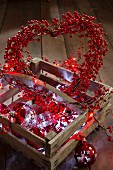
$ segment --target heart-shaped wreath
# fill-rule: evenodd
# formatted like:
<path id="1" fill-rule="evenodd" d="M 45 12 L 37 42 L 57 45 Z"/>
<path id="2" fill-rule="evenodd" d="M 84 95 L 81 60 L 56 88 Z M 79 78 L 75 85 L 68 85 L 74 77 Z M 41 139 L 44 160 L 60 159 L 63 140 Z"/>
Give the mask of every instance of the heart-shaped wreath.
<path id="1" fill-rule="evenodd" d="M 21 26 L 21 31 L 19 31 L 16 35 L 11 38 L 9 38 L 7 42 L 7 46 L 5 49 L 5 53 L 4 58 L 5 62 L 3 67 L 1 70 L 1 76 L 3 76 L 5 72 L 6 73 L 10 72 L 14 72 L 35 76 L 31 71 L 30 68 L 30 63 L 32 58 L 30 54 L 30 52 L 25 50 L 29 43 L 35 40 L 39 42 L 41 41 L 40 37 L 43 36 L 48 35 L 53 38 L 57 38 L 61 35 L 69 34 L 70 39 L 75 33 L 79 38 L 81 43 L 80 47 L 78 49 L 78 54 L 77 59 L 76 59 L 72 57 L 69 58 L 61 64 L 61 67 L 65 67 L 65 68 L 70 70 L 70 71 L 74 72 L 73 77 L 72 83 L 69 87 L 61 88 L 64 92 L 71 95 L 77 95 L 81 92 L 85 93 L 86 92 L 88 88 L 90 83 L 90 79 L 91 79 L 95 80 L 100 69 L 103 63 L 103 61 L 102 57 L 105 56 L 106 52 L 108 51 L 107 47 L 107 43 L 103 36 L 106 35 L 100 23 L 98 24 L 94 23 L 95 18 L 84 14 L 82 15 L 75 11 L 73 15 L 69 12 L 66 12 L 68 13 L 62 15 L 62 19 L 61 21 L 57 18 L 53 19 L 51 25 L 48 21 L 44 20 L 40 21 L 36 20 L 32 20 L 28 22 L 28 26 L 24 27 L 25 26 Z M 84 47 L 83 40 L 84 38 L 87 39 L 87 49 L 85 49 L 85 53 L 83 54 L 82 55 L 82 51 Z M 75 89 L 75 85 L 79 82 L 79 86 Z M 100 94 L 103 91 L 99 91 Z M 81 60 L 82 62 L 79 61 Z"/>

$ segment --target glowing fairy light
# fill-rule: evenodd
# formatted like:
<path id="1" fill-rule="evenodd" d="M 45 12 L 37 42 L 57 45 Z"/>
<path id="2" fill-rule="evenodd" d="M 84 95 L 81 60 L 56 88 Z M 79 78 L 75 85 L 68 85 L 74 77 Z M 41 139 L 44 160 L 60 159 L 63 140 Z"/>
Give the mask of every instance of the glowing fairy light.
<path id="1" fill-rule="evenodd" d="M 94 115 L 93 112 L 89 112 L 88 115 L 88 119 L 91 119 L 93 116 Z"/>
<path id="2" fill-rule="evenodd" d="M 6 68 L 8 68 L 8 63 L 5 63 L 4 66 Z"/>
<path id="3" fill-rule="evenodd" d="M 3 88 L 3 84 L 1 82 L 0 84 L 0 90 L 4 89 Z"/>

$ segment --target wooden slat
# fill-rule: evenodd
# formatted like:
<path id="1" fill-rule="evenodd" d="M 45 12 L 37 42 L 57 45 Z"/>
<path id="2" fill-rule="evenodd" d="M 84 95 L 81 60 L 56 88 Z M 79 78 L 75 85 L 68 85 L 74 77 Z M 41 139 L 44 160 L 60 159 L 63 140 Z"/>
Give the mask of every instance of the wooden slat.
<path id="1" fill-rule="evenodd" d="M 41 80 L 47 83 L 48 84 L 49 84 L 55 87 L 61 83 L 61 81 L 56 80 L 52 78 L 42 74 L 40 76 L 40 80 Z M 62 84 L 63 84 L 63 83 L 62 82 Z"/>
<path id="2" fill-rule="evenodd" d="M 0 103 L 3 103 L 12 97 L 19 92 L 19 89 L 17 88 L 13 88 L 0 95 Z"/>
<path id="3" fill-rule="evenodd" d="M 106 36 L 107 42 L 108 40 L 109 46 L 108 44 L 109 51 L 105 57 L 103 57 L 104 61 L 104 66 L 103 64 L 102 68 L 99 73 L 101 80 L 105 83 L 111 85 L 109 86 L 113 86 L 113 85 L 112 81 L 113 82 L 111 74 L 113 71 L 112 62 L 113 64 L 112 60 L 113 50 L 111 43 L 111 40 L 113 36 L 112 31 L 112 26 L 111 22 L 112 18 L 112 13 L 110 9 L 109 11 L 105 2 L 105 0 L 104 1 L 100 0 L 97 1 L 93 0 L 91 1 L 87 0 L 81 1 L 83 0 L 77 0 L 76 2 L 81 12 L 82 13 L 83 13 L 96 17 L 96 23 L 100 23 L 101 22 L 105 32 L 107 32 L 108 36 L 107 38 Z"/>
<path id="4" fill-rule="evenodd" d="M 67 156 L 68 155 L 73 151 L 79 141 L 75 140 L 71 140 L 67 142 L 59 151 L 60 152 L 58 152 L 50 159 L 51 161 L 51 169 L 53 169 L 59 165 Z M 89 124 L 90 125 L 91 126 L 87 127 L 87 129 L 85 128 L 84 127 L 82 131 L 81 132 L 85 135 L 83 136 L 88 136 L 98 125 L 98 124 L 95 120 L 91 125 L 90 124 L 90 121 Z M 99 123 L 103 122 L 104 119 L 106 114 L 106 110 L 109 108 L 109 104 L 102 112 L 104 113 L 102 115 L 101 113 L 97 119 Z"/>
<path id="5" fill-rule="evenodd" d="M 4 20 L 5 15 L 7 8 L 7 4 L 8 4 L 7 0 L 5 2 L 1 1 L 3 2 L 0 2 L 0 29 L 1 31 Z"/>
<path id="6" fill-rule="evenodd" d="M 58 60 L 63 61 L 67 58 L 64 42 L 63 36 L 61 36 L 57 38 L 53 38 L 48 36 L 44 36 L 42 39 L 42 55 L 50 59 L 49 60 L 49 61 Z M 57 0 L 52 0 L 52 1 L 48 3 L 49 2 L 41 1 L 41 19 L 45 19 L 49 21 L 51 24 L 51 20 L 56 17 L 59 17 L 59 13 L 57 5 Z"/>
<path id="7" fill-rule="evenodd" d="M 22 98 L 20 98 L 16 100 L 12 103 L 9 105 L 7 106 L 12 110 L 14 106 L 18 103 L 22 102 L 26 102 L 26 99 L 21 97 Z"/>
<path id="8" fill-rule="evenodd" d="M 3 58 L 5 51 L 5 46 L 6 48 L 8 38 L 12 37 L 13 36 L 19 31 L 20 27 L 22 24 L 22 19 L 23 15 L 22 10 L 22 6 L 21 1 L 6 0 L 2 0 L 2 3 L 0 3 L 5 5 L 7 1 L 8 3 L 5 15 L 3 22 L 3 23 L 0 36 L 0 56 Z"/>
<path id="9" fill-rule="evenodd" d="M 77 58 L 77 54 L 78 48 L 80 45 L 80 41 L 78 37 L 76 36 L 78 35 L 73 35 L 72 38 L 69 38 L 69 33 L 68 35 L 64 35 L 65 45 L 66 50 L 68 58 L 71 54 L 71 53 L 75 53 L 72 55 Z M 75 10 L 78 11 L 77 5 L 75 9 L 74 5 L 74 1 L 72 0 L 60 0 L 59 2 L 58 0 L 58 4 L 60 15 L 60 19 L 62 19 L 62 16 L 63 14 L 68 12 L 68 11 L 72 13 L 73 15 Z"/>
<path id="10" fill-rule="evenodd" d="M 97 16 L 98 17 L 100 22 L 101 22 L 104 29 L 107 33 L 108 38 L 113 49 L 113 39 L 112 24 L 113 19 L 112 15 L 112 11 L 110 10 L 109 9 L 109 8 L 105 0 L 103 2 L 102 0 L 96 1 L 92 0 L 91 2 L 91 6 L 92 4 L 93 8 L 98 7 L 98 10 L 95 10 L 95 12 Z M 107 20 L 107 25 L 106 23 Z M 108 24 L 109 22 L 109 26 Z"/>
<path id="11" fill-rule="evenodd" d="M 1 123 L 3 119 L 3 123 L 7 125 L 8 124 L 10 124 L 10 127 L 8 128 L 10 128 L 14 131 L 20 134 L 21 135 L 35 144 L 36 144 L 40 146 L 45 147 L 45 140 L 34 134 L 25 128 L 21 126 L 16 123 L 8 122 L 10 121 L 5 118 L 2 118 L 2 116 L 0 116 L 0 121 Z"/>
<path id="12" fill-rule="evenodd" d="M 77 130 L 85 121 L 87 116 L 87 113 L 80 115 L 77 119 L 70 123 L 70 125 L 69 125 L 62 131 L 49 142 L 48 143 L 49 147 L 48 145 L 50 151 L 48 152 L 50 152 L 49 155 L 52 156 L 63 143 Z"/>
<path id="13" fill-rule="evenodd" d="M 96 91 L 98 89 L 99 85 L 103 85 L 101 86 L 108 88 L 111 92 L 113 88 L 112 87 L 101 82 L 96 81 L 92 81 L 91 79 L 89 89 L 91 91 Z"/>
<path id="14" fill-rule="evenodd" d="M 92 6 L 95 10 L 94 11 L 99 22 L 101 22 L 105 32 L 107 32 L 107 40 L 109 44 L 108 46 L 109 50 L 106 56 L 105 58 L 104 56 L 104 63 L 103 67 L 100 72 L 101 79 L 102 79 L 104 83 L 109 84 L 111 86 L 113 86 L 113 76 L 112 78 L 111 74 L 113 71 L 113 66 L 112 68 L 113 63 L 112 59 L 113 51 L 113 45 L 112 40 L 113 40 L 112 23 L 112 11 L 108 9 L 108 7 L 105 2 L 105 1 L 100 0 L 95 2 L 94 0 L 90 2 Z M 98 10 L 96 10 L 97 7 Z"/>
<path id="15" fill-rule="evenodd" d="M 33 20 L 39 20 L 40 22 L 41 18 L 41 1 L 34 0 L 30 1 L 32 0 L 24 0 L 22 3 L 22 8 L 23 14 L 22 21 L 24 26 L 27 26 L 28 25 L 28 21 Z M 30 43 L 29 44 L 27 48 L 28 52 L 29 50 L 31 55 L 34 59 L 34 57 L 39 57 L 40 59 L 41 55 L 41 41 L 39 42 L 38 43 L 36 39 L 35 41 L 34 41 Z"/>
<path id="16" fill-rule="evenodd" d="M 2 34 L 1 34 L 4 22 L 4 18 L 5 18 L 8 4 L 8 0 L 4 0 L 6 1 L 1 1 L 0 4 L 0 41 L 1 39 L 0 44 L 0 56 L 3 56 L 2 57 L 0 57 L 0 62 L 3 63 L 3 57 L 4 50 L 3 52 L 4 48 L 3 42 L 3 38 Z"/>
<path id="17" fill-rule="evenodd" d="M 110 9 L 113 13 L 113 1 L 112 0 L 106 1 L 108 0 L 105 0 L 108 11 Z"/>
<path id="18" fill-rule="evenodd" d="M 38 58 L 34 58 L 31 63 L 31 70 L 32 70 L 34 74 L 38 74 L 39 71 L 40 73 L 39 79 L 40 77 L 41 79 L 41 80 L 49 84 L 54 86 L 58 84 L 57 83 L 58 81 L 61 85 L 63 83 L 67 84 L 69 84 L 62 79 L 67 79 L 65 80 L 69 81 L 71 80 L 73 76 L 73 72 L 72 72 L 61 67 L 56 66 L 51 63 L 49 63 Z M 110 86 L 109 85 L 105 85 L 105 84 L 101 82 L 95 81 L 90 80 L 90 84 L 89 88 L 87 92 L 87 95 L 91 96 L 90 95 L 91 93 L 96 91 L 97 89 L 98 91 L 99 85 L 101 85 L 109 89 L 110 89 L 110 91 L 112 90 Z M 47 72 L 47 76 L 42 73 L 41 75 L 41 70 L 45 71 Z M 62 78 L 61 81 L 57 80 L 55 80 L 56 77 L 60 77 Z M 52 75 L 55 75 L 53 78 Z M 48 74 L 49 72 L 50 74 L 50 75 Z M 62 80 L 62 83 L 61 82 Z"/>
<path id="19" fill-rule="evenodd" d="M 90 5 L 90 1 L 89 0 L 85 0 L 85 1 L 80 0 L 80 3 L 79 0 L 75 0 L 77 1 L 74 1 L 74 5 L 75 9 L 78 8 L 79 9 L 79 13 L 82 14 L 86 14 L 90 16 L 95 16 L 93 12 L 91 11 L 93 11 L 91 6 Z M 85 38 L 84 41 L 84 46 L 86 49 L 87 52 L 87 48 L 90 48 L 88 47 L 87 38 Z M 100 74 L 99 76 L 98 74 L 96 79 L 99 81 L 100 79 Z"/>
<path id="20" fill-rule="evenodd" d="M 57 77 L 63 78 L 69 81 L 69 79 L 70 81 L 73 75 L 73 73 L 71 71 L 67 70 L 64 68 L 56 66 L 53 64 L 45 61 L 38 58 L 34 58 L 31 63 L 31 69 L 35 74 L 41 70 L 43 70 L 49 73 L 51 73 L 51 74 L 56 76 Z"/>
<path id="21" fill-rule="evenodd" d="M 45 136 L 46 144 L 45 151 L 45 155 L 48 157 L 50 157 L 50 149 L 48 143 L 48 142 L 54 138 L 57 134 L 56 132 L 52 131 L 48 132 L 49 133 Z"/>

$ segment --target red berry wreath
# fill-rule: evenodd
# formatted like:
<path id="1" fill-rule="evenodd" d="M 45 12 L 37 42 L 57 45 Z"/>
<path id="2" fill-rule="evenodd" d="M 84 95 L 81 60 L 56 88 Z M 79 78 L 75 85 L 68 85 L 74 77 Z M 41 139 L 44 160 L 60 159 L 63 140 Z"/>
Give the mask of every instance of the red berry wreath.
<path id="1" fill-rule="evenodd" d="M 85 93 L 88 88 L 90 83 L 90 79 L 91 79 L 95 80 L 98 73 L 103 63 L 103 61 L 102 57 L 105 56 L 106 52 L 108 51 L 107 47 L 107 43 L 103 36 L 106 35 L 100 23 L 98 24 L 94 23 L 95 18 L 84 14 L 82 15 L 75 11 L 73 15 L 69 12 L 66 12 L 68 13 L 62 15 L 62 19 L 61 21 L 57 18 L 53 19 L 51 25 L 48 21 L 44 20 L 40 21 L 34 20 L 29 21 L 27 26 L 26 27 L 22 26 L 20 31 L 14 36 L 13 37 L 8 39 L 7 43 L 7 47 L 5 49 L 5 53 L 4 57 L 5 63 L 2 70 L 1 69 L 2 74 L 5 72 L 15 72 L 30 75 L 35 76 L 30 70 L 30 62 L 32 58 L 30 54 L 30 52 L 25 50 L 29 43 L 37 39 L 38 43 L 40 40 L 40 36 L 43 36 L 48 35 L 53 38 L 57 38 L 61 35 L 69 34 L 70 39 L 73 35 L 77 34 L 76 35 L 80 38 L 81 45 L 78 49 L 78 57 L 77 55 L 78 61 L 82 58 L 82 62 L 77 62 L 74 58 L 70 57 L 70 58 L 63 62 L 61 66 L 66 68 L 69 69 L 74 72 L 73 77 L 72 83 L 69 87 L 62 88 L 60 89 L 62 90 L 66 93 L 70 94 L 72 96 L 73 94 L 77 95 L 81 92 Z M 83 46 L 83 39 L 86 38 L 87 40 L 88 48 L 87 48 L 85 53 L 83 55 L 81 52 L 84 47 Z M 74 88 L 75 86 L 79 81 L 79 85 L 75 90 Z M 23 54 L 27 53 L 27 58 L 26 55 Z M 75 91 L 73 92 L 73 88 Z"/>

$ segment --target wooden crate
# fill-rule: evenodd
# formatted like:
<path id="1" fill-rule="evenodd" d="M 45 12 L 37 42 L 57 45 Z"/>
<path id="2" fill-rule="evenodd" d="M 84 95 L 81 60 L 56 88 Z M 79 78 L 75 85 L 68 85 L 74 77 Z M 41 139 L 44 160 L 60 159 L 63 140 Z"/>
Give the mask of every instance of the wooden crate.
<path id="1" fill-rule="evenodd" d="M 67 126 L 64 130 L 57 134 L 55 132 L 51 131 L 46 135 L 44 139 L 34 134 L 16 123 L 11 122 L 10 124 L 10 128 L 35 144 L 39 145 L 44 148 L 45 148 L 45 154 L 42 153 L 38 151 L 34 148 L 27 144 L 22 140 L 13 135 L 11 132 L 4 134 L 3 135 L 2 132 L 0 137 L 4 139 L 6 141 L 14 148 L 20 151 L 29 158 L 33 160 L 38 166 L 42 166 L 49 170 L 52 170 L 57 169 L 58 165 L 73 151 L 76 146 L 78 142 L 77 140 L 68 140 L 68 142 L 66 142 L 74 133 L 76 131 L 82 126 L 85 121 L 86 123 L 87 115 L 88 113 L 81 110 L 82 114 L 76 119 Z M 38 85 L 39 84 L 54 92 L 63 98 L 66 102 L 72 103 L 76 101 L 70 97 L 57 89 L 56 88 L 57 85 L 61 83 L 66 83 L 68 82 L 63 80 L 64 76 L 68 79 L 67 80 L 73 76 L 73 73 L 69 71 L 44 61 L 36 58 L 31 64 L 31 70 L 40 77 L 36 80 Z M 104 96 L 104 100 L 105 98 L 106 102 L 100 102 L 101 109 L 98 110 L 98 114 L 96 114 L 96 119 L 97 119 L 99 123 L 103 122 L 108 110 L 109 106 L 110 106 L 109 101 L 111 94 L 112 89 L 111 87 L 101 83 L 101 85 L 108 88 L 109 90 Z M 13 100 L 15 96 L 19 91 L 18 87 L 13 89 L 7 90 L 2 92 L 0 98 L 0 103 L 3 103 L 11 99 L 9 106 L 11 108 L 17 103 L 21 101 L 26 101 L 22 97 L 14 101 Z M 33 86 L 32 78 L 33 77 L 29 76 L 18 74 L 6 74 L 6 79 L 9 79 L 11 77 L 18 80 L 29 86 Z M 97 121 L 95 121 L 93 117 L 81 130 L 85 137 L 87 137 L 98 125 Z M 91 81 L 90 86 L 87 92 L 87 95 L 91 97 L 94 92 L 98 87 L 100 83 Z M 0 117 L 0 121 L 4 121 L 4 124 L 8 125 L 9 121 L 1 116 Z M 75 103 L 74 106 L 80 109 L 80 105 Z M 3 83 L 5 87 L 8 84 L 3 79 Z M 94 110 L 94 113 L 97 113 L 97 110 Z M 45 83 L 46 80 L 46 85 Z"/>

